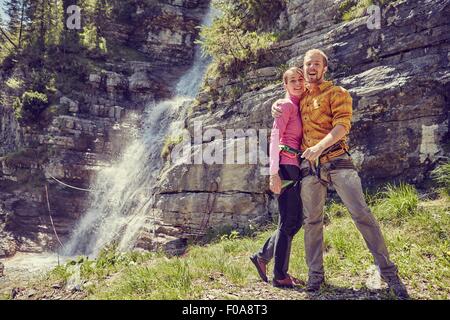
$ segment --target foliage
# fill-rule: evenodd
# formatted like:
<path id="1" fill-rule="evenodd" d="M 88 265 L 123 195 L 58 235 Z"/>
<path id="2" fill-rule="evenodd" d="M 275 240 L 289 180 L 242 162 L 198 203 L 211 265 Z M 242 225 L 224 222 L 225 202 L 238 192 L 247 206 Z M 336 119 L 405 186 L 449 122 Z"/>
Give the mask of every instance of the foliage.
<path id="1" fill-rule="evenodd" d="M 342 15 L 342 21 L 350 21 L 365 15 L 368 7 L 372 5 L 381 5 L 390 2 L 394 0 L 381 0 L 377 1 L 371 0 L 345 0 L 339 5 L 339 10 Z"/>
<path id="2" fill-rule="evenodd" d="M 382 198 L 378 202 L 375 207 L 374 210 L 382 220 L 393 220 L 406 217 L 407 216 L 415 214 L 418 207 L 419 197 L 417 190 L 412 185 L 401 183 L 398 187 L 388 183 L 385 188 L 381 193 Z"/>
<path id="3" fill-rule="evenodd" d="M 219 17 L 215 19 L 210 27 L 202 27 L 200 34 L 202 39 L 198 41 L 201 45 L 205 54 L 212 56 L 213 62 L 221 72 L 236 74 L 243 70 L 247 64 L 256 63 L 259 56 L 262 51 L 270 47 L 277 39 L 275 33 L 263 31 L 270 27 L 275 19 L 275 15 L 279 14 L 284 5 L 284 1 L 277 1 L 229 0 L 214 0 L 213 5 L 222 13 Z M 277 8 L 277 10 L 268 10 L 269 7 Z"/>
<path id="4" fill-rule="evenodd" d="M 5 84 L 10 88 L 13 89 L 19 89 L 23 84 L 23 80 L 13 77 L 12 77 L 8 79 Z"/>
<path id="5" fill-rule="evenodd" d="M 161 158 L 166 159 L 168 158 L 174 146 L 175 146 L 183 141 L 183 135 L 171 135 L 167 136 L 164 142 L 164 144 L 161 151 Z"/>
<path id="6" fill-rule="evenodd" d="M 432 171 L 432 175 L 433 179 L 437 182 L 439 187 L 441 187 L 444 193 L 448 196 L 450 196 L 450 162 L 448 162 L 438 166 L 437 168 Z"/>
<path id="7" fill-rule="evenodd" d="M 48 105 L 48 96 L 40 92 L 32 91 L 26 91 L 22 96 L 21 101 L 17 98 L 14 103 L 13 108 L 14 108 L 17 119 L 27 121 L 32 120 L 37 118 L 40 114 Z"/>

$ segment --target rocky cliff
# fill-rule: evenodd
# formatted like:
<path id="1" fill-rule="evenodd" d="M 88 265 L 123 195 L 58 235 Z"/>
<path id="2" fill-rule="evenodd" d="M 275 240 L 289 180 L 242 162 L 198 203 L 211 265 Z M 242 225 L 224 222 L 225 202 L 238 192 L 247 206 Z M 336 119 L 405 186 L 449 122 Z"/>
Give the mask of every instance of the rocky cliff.
<path id="1" fill-rule="evenodd" d="M 89 189 L 97 171 L 115 159 L 139 126 L 141 112 L 148 103 L 171 96 L 175 81 L 192 63 L 194 56 L 194 40 L 198 34 L 198 26 L 207 9 L 209 0 L 162 0 L 152 2 L 152 7 L 141 1 L 130 2 L 130 6 L 136 6 L 133 21 L 121 22 L 109 21 L 106 27 L 105 36 L 117 54 L 105 61 L 97 62 L 94 58 L 90 63 L 96 65 L 83 80 L 83 91 L 79 92 L 73 87 L 67 95 L 56 91 L 55 103 L 49 107 L 41 124 L 23 124 L 16 120 L 12 106 L 15 97 L 20 95 L 20 88 L 8 86 L 8 79 L 23 79 L 27 77 L 27 67 L 18 65 L 15 69 L 0 72 L 2 97 L 0 107 L 0 136 L 2 142 L 0 146 L 0 257 L 12 255 L 17 251 L 40 251 L 59 247 L 50 218 L 49 205 L 56 232 L 64 243 L 76 223 L 89 205 Z M 74 186 L 80 189 L 71 188 L 66 185 Z"/>
<path id="2" fill-rule="evenodd" d="M 190 116 L 183 119 L 184 129 L 193 136 L 195 123 L 201 122 L 204 129 L 218 129 L 224 140 L 209 137 L 205 134 L 201 142 L 191 146 L 192 155 L 200 150 L 226 150 L 229 142 L 252 138 L 256 130 L 270 128 L 273 120 L 270 115 L 270 106 L 277 99 L 282 97 L 281 72 L 287 65 L 301 64 L 304 53 L 312 47 L 323 49 L 330 57 L 329 78 L 349 90 L 353 98 L 354 113 L 350 138 L 351 153 L 366 187 L 376 186 L 383 183 L 403 181 L 415 184 L 421 184 L 440 158 L 448 157 L 450 80 L 450 40 L 448 19 L 450 4 L 449 0 L 425 1 L 393 1 L 382 8 L 381 28 L 372 30 L 367 27 L 367 16 L 348 22 L 342 22 L 340 9 L 342 1 L 295 1 L 290 1 L 278 21 L 278 27 L 291 37 L 277 44 L 261 58 L 258 67 L 235 77 L 209 79 Z M 244 228 L 274 214 L 273 197 L 268 193 L 267 178 L 259 171 L 265 164 L 193 164 L 178 163 L 167 164 L 161 176 L 155 209 L 160 215 L 162 224 L 176 225 L 187 234 L 223 225 Z M 237 138 L 226 136 L 226 129 L 243 129 Z M 245 152 L 248 161 L 250 155 L 248 148 Z"/>
<path id="3" fill-rule="evenodd" d="M 312 47 L 323 49 L 330 57 L 330 78 L 350 91 L 354 102 L 353 127 L 350 136 L 351 151 L 365 186 L 374 186 L 390 181 L 404 181 L 421 184 L 439 158 L 448 155 L 450 71 L 450 41 L 448 19 L 450 4 L 448 0 L 391 1 L 383 6 L 381 29 L 370 30 L 367 26 L 367 16 L 348 22 L 342 22 L 341 1 L 288 0 L 276 24 L 284 39 L 262 55 L 257 64 L 234 77 L 207 78 L 197 101 L 180 113 L 178 134 L 194 134 L 195 124 L 201 122 L 203 130 L 216 128 L 223 136 L 206 135 L 187 149 L 194 155 L 206 149 L 225 150 L 232 141 L 239 143 L 271 128 L 270 104 L 284 95 L 280 79 L 283 68 L 301 61 L 303 54 Z M 52 178 L 88 190 L 96 171 L 110 162 L 132 136 L 145 102 L 170 96 L 175 79 L 184 71 L 192 60 L 194 39 L 197 33 L 195 28 L 205 11 L 206 1 L 163 1 L 161 13 L 138 28 L 121 25 L 111 26 L 109 33 L 118 41 L 137 50 L 147 58 L 137 61 L 124 60 L 106 64 L 104 68 L 87 76 L 88 90 L 82 94 L 83 99 L 61 96 L 59 102 L 68 112 L 53 117 L 46 128 L 20 127 L 7 105 L 0 107 L 1 146 L 0 189 L 0 232 L 4 229 L 0 247 L 0 256 L 13 254 L 15 250 L 36 250 L 57 245 L 49 219 L 44 185 L 48 183 L 49 199 L 56 228 L 60 236 L 68 235 L 75 221 L 82 216 L 88 204 L 88 192 L 67 188 Z M 267 176 L 260 173 L 266 163 L 222 164 L 188 164 L 168 158 L 157 183 L 154 206 L 149 215 L 157 216 L 157 229 L 143 228 L 138 246 L 149 249 L 164 245 L 168 248 L 185 243 L 177 240 L 194 236 L 212 227 L 229 226 L 241 228 L 263 221 L 276 213 L 276 207 L 267 187 Z M 227 136 L 226 129 L 240 129 L 235 136 Z M 136 9 L 145 15 L 145 7 Z M 261 149 L 266 152 L 267 147 L 261 144 Z"/>

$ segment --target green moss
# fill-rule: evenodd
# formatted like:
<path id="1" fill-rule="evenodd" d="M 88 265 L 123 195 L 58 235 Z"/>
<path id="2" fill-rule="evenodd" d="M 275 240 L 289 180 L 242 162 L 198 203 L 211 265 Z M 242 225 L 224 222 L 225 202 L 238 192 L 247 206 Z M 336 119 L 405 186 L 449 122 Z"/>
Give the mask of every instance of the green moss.
<path id="1" fill-rule="evenodd" d="M 381 0 L 377 1 L 371 0 L 346 0 L 339 5 L 339 11 L 342 16 L 342 21 L 350 21 L 361 17 L 365 15 L 369 6 L 374 5 L 383 5 L 397 0 Z"/>
<path id="2" fill-rule="evenodd" d="M 161 158 L 165 159 L 166 160 L 169 156 L 174 146 L 175 146 L 183 141 L 183 135 L 170 135 L 166 137 L 161 153 Z"/>
<path id="3" fill-rule="evenodd" d="M 13 77 L 7 80 L 5 84 L 10 88 L 16 90 L 20 88 L 23 84 L 24 83 L 23 80 Z"/>

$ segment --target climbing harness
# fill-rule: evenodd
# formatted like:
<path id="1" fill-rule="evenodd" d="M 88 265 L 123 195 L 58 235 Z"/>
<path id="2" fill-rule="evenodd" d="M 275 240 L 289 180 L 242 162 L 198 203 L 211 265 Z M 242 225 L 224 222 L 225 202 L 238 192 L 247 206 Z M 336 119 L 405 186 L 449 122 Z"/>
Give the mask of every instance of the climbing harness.
<path id="1" fill-rule="evenodd" d="M 324 185 L 328 185 L 330 180 L 330 171 L 336 170 L 347 169 L 351 169 L 356 170 L 356 169 L 351 159 L 334 159 L 338 156 L 330 157 L 330 153 L 335 153 L 340 150 L 342 150 L 345 152 L 338 154 L 341 155 L 345 153 L 349 156 L 351 156 L 347 147 L 340 141 L 335 144 L 324 150 L 324 152 L 313 162 L 309 161 L 309 168 L 302 168 L 301 173 L 302 178 L 310 175 L 315 176 L 319 179 L 320 183 Z M 322 166 L 324 163 L 329 163 L 329 167 L 327 171 L 327 179 L 325 180 L 321 178 Z M 325 161 L 321 160 L 325 157 Z"/>
<path id="2" fill-rule="evenodd" d="M 301 151 L 293 148 L 287 145 L 283 145 L 281 144 L 279 145 L 280 153 L 288 157 L 289 158 L 293 159 L 298 158 L 299 160 L 302 153 Z"/>
<path id="3" fill-rule="evenodd" d="M 300 165 L 301 162 L 301 158 L 300 157 L 302 153 L 301 151 L 291 147 L 287 145 L 280 144 L 279 146 L 280 152 L 280 156 L 281 154 L 291 159 L 298 159 Z M 300 179 L 296 180 L 281 180 L 282 184 L 281 189 L 282 189 L 281 193 L 282 192 L 288 187 L 295 187 L 297 184 L 301 182 L 301 176 Z"/>

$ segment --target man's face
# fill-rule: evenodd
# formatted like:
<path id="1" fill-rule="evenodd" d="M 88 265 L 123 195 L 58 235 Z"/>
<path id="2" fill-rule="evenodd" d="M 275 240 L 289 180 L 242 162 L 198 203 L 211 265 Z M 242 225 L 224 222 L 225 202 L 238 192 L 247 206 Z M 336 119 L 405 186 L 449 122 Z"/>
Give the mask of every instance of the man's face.
<path id="1" fill-rule="evenodd" d="M 319 84 L 323 82 L 323 78 L 325 73 L 327 69 L 324 64 L 323 56 L 317 53 L 305 56 L 304 65 L 305 80 L 310 83 Z"/>
<path id="2" fill-rule="evenodd" d="M 290 73 L 287 78 L 287 83 L 285 84 L 285 88 L 289 94 L 289 95 L 299 97 L 301 96 L 304 90 L 304 80 L 303 76 L 299 73 L 295 72 Z"/>

